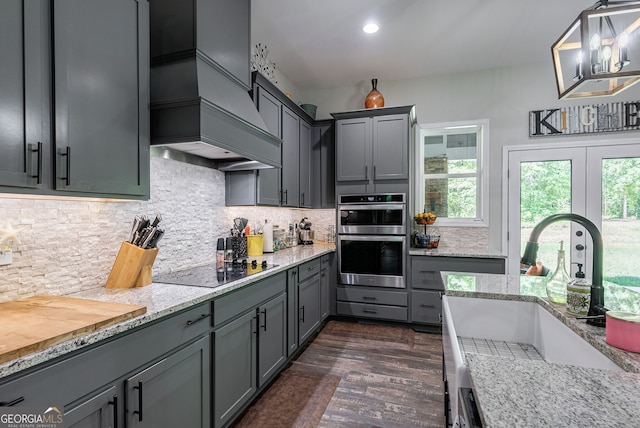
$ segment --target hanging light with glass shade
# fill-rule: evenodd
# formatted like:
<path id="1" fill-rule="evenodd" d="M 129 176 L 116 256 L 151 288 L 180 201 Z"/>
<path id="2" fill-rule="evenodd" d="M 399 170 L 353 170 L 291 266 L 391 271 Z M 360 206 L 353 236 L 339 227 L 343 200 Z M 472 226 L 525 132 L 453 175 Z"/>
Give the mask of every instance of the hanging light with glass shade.
<path id="1" fill-rule="evenodd" d="M 551 48 L 559 99 L 589 97 L 612 96 L 640 81 L 640 7 L 640 1 L 613 1 L 601 0 L 582 12 Z"/>

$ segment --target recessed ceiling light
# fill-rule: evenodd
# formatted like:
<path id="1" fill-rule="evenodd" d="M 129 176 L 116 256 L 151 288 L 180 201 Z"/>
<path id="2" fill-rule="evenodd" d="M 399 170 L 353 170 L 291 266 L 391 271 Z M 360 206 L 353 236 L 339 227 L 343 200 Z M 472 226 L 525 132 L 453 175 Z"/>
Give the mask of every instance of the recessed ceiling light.
<path id="1" fill-rule="evenodd" d="M 366 33 L 370 33 L 369 34 L 377 32 L 379 29 L 378 25 L 377 25 L 374 23 L 369 23 L 371 24 L 367 24 L 363 27 L 363 31 Z"/>

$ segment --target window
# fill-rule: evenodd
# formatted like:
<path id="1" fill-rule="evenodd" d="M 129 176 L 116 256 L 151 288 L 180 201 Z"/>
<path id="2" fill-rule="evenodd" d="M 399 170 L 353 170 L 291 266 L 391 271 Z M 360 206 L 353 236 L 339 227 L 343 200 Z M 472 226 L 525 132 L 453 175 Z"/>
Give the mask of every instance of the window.
<path id="1" fill-rule="evenodd" d="M 417 161 L 416 209 L 435 213 L 438 217 L 438 226 L 487 226 L 487 204 L 483 199 L 488 196 L 488 177 L 483 177 L 487 161 L 489 126 L 488 120 L 479 120 L 452 123 L 420 125 L 417 146 Z"/>

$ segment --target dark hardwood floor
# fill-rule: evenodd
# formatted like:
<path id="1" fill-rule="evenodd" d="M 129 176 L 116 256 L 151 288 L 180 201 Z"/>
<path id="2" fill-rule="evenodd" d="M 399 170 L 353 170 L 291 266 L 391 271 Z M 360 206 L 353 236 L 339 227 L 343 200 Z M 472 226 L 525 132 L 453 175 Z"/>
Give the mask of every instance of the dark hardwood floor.
<path id="1" fill-rule="evenodd" d="M 311 423 L 301 414 L 288 426 L 349 427 L 441 427 L 445 425 L 443 406 L 442 357 L 442 343 L 440 334 L 419 333 L 404 327 L 363 324 L 331 320 L 286 371 L 298 371 L 311 372 L 335 379 L 335 389 L 331 388 L 324 413 Z M 266 399 L 262 396 L 258 401 Z"/>

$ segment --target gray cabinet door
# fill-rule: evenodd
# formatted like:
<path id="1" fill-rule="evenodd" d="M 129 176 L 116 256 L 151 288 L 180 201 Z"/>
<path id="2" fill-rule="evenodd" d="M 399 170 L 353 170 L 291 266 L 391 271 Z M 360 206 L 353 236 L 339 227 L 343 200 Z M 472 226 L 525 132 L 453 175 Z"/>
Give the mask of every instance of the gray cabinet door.
<path id="1" fill-rule="evenodd" d="M 149 48 L 148 1 L 126 0 L 58 0 L 52 3 L 53 12 L 54 81 L 55 172 L 55 189 L 76 192 L 85 192 L 110 195 L 132 195 L 142 199 L 149 197 Z"/>
<path id="2" fill-rule="evenodd" d="M 335 208 L 335 172 L 336 162 L 335 153 L 334 124 L 330 124 L 314 125 L 312 136 L 312 171 L 311 175 L 312 195 L 312 208 Z"/>
<path id="3" fill-rule="evenodd" d="M 278 138 L 282 138 L 282 103 L 267 91 L 259 85 L 255 85 L 255 94 L 257 108 L 267 127 L 268 131 Z M 281 184 L 281 170 L 276 168 L 271 169 L 257 170 L 258 181 L 257 182 L 257 205 L 279 206 L 281 202 L 280 198 Z"/>
<path id="4" fill-rule="evenodd" d="M 371 163 L 371 118 L 356 118 L 336 121 L 336 181 L 366 181 L 370 179 L 372 172 L 370 167 Z"/>
<path id="5" fill-rule="evenodd" d="M 311 176 L 312 172 L 311 167 L 312 163 L 311 158 L 311 126 L 302 120 L 300 120 L 299 135 L 299 189 L 300 197 L 299 206 L 302 207 L 311 208 L 312 197 L 311 192 Z"/>
<path id="6" fill-rule="evenodd" d="M 299 344 L 302 344 L 314 333 L 320 322 L 320 276 L 316 274 L 299 283 L 298 287 L 299 325 Z"/>
<path id="7" fill-rule="evenodd" d="M 287 356 L 290 357 L 298 348 L 298 284 L 297 280 L 298 274 L 298 267 L 291 269 L 287 272 Z"/>
<path id="8" fill-rule="evenodd" d="M 2 61 L 0 68 L 0 101 L 2 105 L 0 119 L 0 186 L 21 187 L 39 187 L 50 173 L 47 160 L 50 156 L 48 132 L 48 113 L 46 109 L 48 72 L 47 29 L 43 24 L 46 20 L 46 1 L 7 0 L 0 2 L 0 57 Z M 44 157 L 43 149 L 48 151 Z"/>
<path id="9" fill-rule="evenodd" d="M 260 306 L 258 312 L 258 388 L 263 385 L 278 372 L 284 363 L 287 357 L 287 326 L 286 322 L 287 306 L 286 293 L 281 295 Z"/>
<path id="10" fill-rule="evenodd" d="M 320 313 L 321 321 L 325 319 L 329 316 L 330 312 L 330 269 L 322 269 L 320 273 Z"/>
<path id="11" fill-rule="evenodd" d="M 251 311 L 214 331 L 214 412 L 215 418 L 214 427 L 218 428 L 226 424 L 234 415 L 253 395 L 256 391 L 256 369 L 257 345 L 255 311 Z"/>
<path id="12" fill-rule="evenodd" d="M 91 396 L 69 410 L 65 410 L 63 419 L 65 427 L 74 428 L 105 428 L 121 425 L 120 416 L 124 409 L 124 394 L 118 393 L 118 389 L 114 384 L 105 390 Z"/>
<path id="13" fill-rule="evenodd" d="M 282 190 L 283 194 L 282 201 L 282 206 L 295 207 L 299 207 L 299 143 L 300 139 L 299 132 L 299 125 L 300 119 L 296 114 L 285 106 L 283 106 L 282 123 Z"/>
<path id="14" fill-rule="evenodd" d="M 408 179 L 409 173 L 409 119 L 407 115 L 390 115 L 388 116 L 379 116 L 373 117 L 373 168 L 372 177 L 374 181 L 377 180 Z"/>
<path id="15" fill-rule="evenodd" d="M 271 169 L 262 169 L 257 171 L 257 205 L 274 206 L 279 206 L 281 203 L 281 170 L 278 168 L 273 168 Z"/>
<path id="16" fill-rule="evenodd" d="M 127 400 L 126 411 L 126 426 L 131 427 L 194 427 L 209 428 L 211 424 L 210 417 L 210 345 L 209 336 L 205 336 L 192 344 L 172 354 L 146 369 L 126 380 L 125 387 Z"/>
<path id="17" fill-rule="evenodd" d="M 411 306 L 411 321 L 415 323 L 434 324 L 441 324 L 442 320 L 442 291 L 422 290 L 417 291 L 413 290 L 411 297 L 412 301 Z"/>

